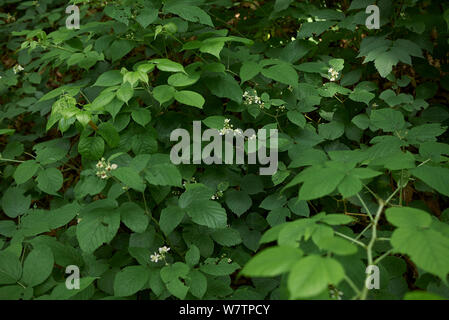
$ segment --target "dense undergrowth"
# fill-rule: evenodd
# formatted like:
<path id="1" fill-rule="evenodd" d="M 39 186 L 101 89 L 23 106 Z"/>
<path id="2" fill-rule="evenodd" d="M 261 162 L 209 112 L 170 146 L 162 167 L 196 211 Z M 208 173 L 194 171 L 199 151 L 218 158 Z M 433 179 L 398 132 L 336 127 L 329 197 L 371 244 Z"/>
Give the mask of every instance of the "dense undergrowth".
<path id="1" fill-rule="evenodd" d="M 448 120 L 449 76 L 448 51 L 449 5 L 446 0 L 262 1 L 200 0 L 72 1 L 46 0 L 32 1 L 0 0 L 0 171 L 0 299 L 380 299 L 449 298 L 449 213 Z M 259 164 L 172 164 L 170 133 L 179 127 L 192 131 L 192 121 L 201 121 L 204 128 L 278 129 L 279 167 L 274 175 L 259 175 Z M 72 3 L 80 8 L 80 29 L 66 29 L 66 7 Z M 380 29 L 367 29 L 365 8 L 373 3 L 379 7 Z M 80 267 L 80 289 L 66 288 L 66 266 Z M 378 274 L 380 288 L 365 286 L 366 278 Z"/>

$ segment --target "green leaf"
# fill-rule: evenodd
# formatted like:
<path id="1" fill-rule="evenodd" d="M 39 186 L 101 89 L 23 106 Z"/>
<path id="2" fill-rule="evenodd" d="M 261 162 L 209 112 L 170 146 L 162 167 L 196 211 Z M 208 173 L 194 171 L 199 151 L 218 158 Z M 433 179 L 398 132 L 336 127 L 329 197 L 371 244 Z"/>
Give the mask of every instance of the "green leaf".
<path id="1" fill-rule="evenodd" d="M 385 78 L 391 73 L 392 69 L 392 67 L 396 65 L 399 61 L 399 60 L 395 54 L 390 51 L 386 51 L 377 56 L 375 60 L 375 66 L 381 76 L 381 77 Z"/>
<path id="2" fill-rule="evenodd" d="M 219 203 L 210 200 L 204 201 L 192 201 L 185 209 L 187 213 L 192 219 L 192 221 L 200 225 L 206 226 L 210 228 L 222 228 L 226 226 L 227 221 L 227 217 L 226 212 Z"/>
<path id="3" fill-rule="evenodd" d="M 158 17 L 158 9 L 149 7 L 151 8 L 146 7 L 139 11 L 139 15 L 135 18 L 138 23 L 144 28 L 145 28 L 152 23 L 155 22 Z"/>
<path id="4" fill-rule="evenodd" d="M 265 76 L 278 82 L 290 85 L 296 87 L 298 84 L 299 79 L 296 71 L 291 65 L 284 63 L 272 66 L 267 69 L 262 69 L 261 73 Z"/>
<path id="5" fill-rule="evenodd" d="M 153 95 L 156 100 L 161 104 L 162 104 L 169 101 L 173 98 L 176 91 L 173 87 L 166 85 L 162 85 L 155 87 L 153 90 Z"/>
<path id="6" fill-rule="evenodd" d="M 215 276 L 222 276 L 229 275 L 233 273 L 238 269 L 239 269 L 239 265 L 235 263 L 229 263 L 225 261 L 221 261 L 218 263 L 214 263 L 210 261 L 207 262 L 209 263 L 206 263 L 200 266 L 200 271 L 201 271 L 207 274 Z"/>
<path id="7" fill-rule="evenodd" d="M 362 89 L 355 89 L 349 96 L 350 99 L 357 102 L 362 102 L 369 106 L 369 102 L 376 96 L 374 94 L 366 90 Z"/>
<path id="8" fill-rule="evenodd" d="M 149 183 L 153 185 L 166 186 L 173 186 L 180 187 L 181 185 L 182 178 L 181 174 L 176 166 L 170 163 L 157 163 L 151 165 L 145 172 L 145 178 Z"/>
<path id="9" fill-rule="evenodd" d="M 191 270 L 188 276 L 187 283 L 188 286 L 191 294 L 200 299 L 203 297 L 207 290 L 207 279 L 204 275 L 204 274 L 197 270 Z"/>
<path id="10" fill-rule="evenodd" d="M 24 196 L 24 191 L 17 187 L 10 187 L 4 192 L 2 200 L 2 208 L 6 215 L 11 218 L 15 218 L 23 214 L 27 211 L 30 206 L 31 202 L 31 196 Z"/>
<path id="11" fill-rule="evenodd" d="M 203 106 L 205 102 L 204 98 L 199 94 L 195 92 L 191 91 L 184 90 L 175 92 L 174 97 L 177 101 L 183 104 L 196 107 L 202 109 Z"/>
<path id="12" fill-rule="evenodd" d="M 298 33 L 298 37 L 302 39 L 306 39 L 306 38 L 314 36 L 318 36 L 320 35 L 327 30 L 337 22 L 331 21 L 316 21 L 314 22 L 310 22 L 304 23 Z"/>
<path id="13" fill-rule="evenodd" d="M 113 148 L 117 147 L 120 141 L 120 137 L 116 129 L 111 123 L 107 122 L 102 122 L 98 127 L 98 134 L 100 134 L 109 146 L 109 147 Z"/>
<path id="14" fill-rule="evenodd" d="M 144 287 L 147 282 L 149 278 L 149 270 L 143 266 L 129 266 L 126 267 L 116 274 L 114 282 L 114 295 L 118 297 L 127 297 L 132 295 L 139 291 Z"/>
<path id="15" fill-rule="evenodd" d="M 262 68 L 258 63 L 251 61 L 244 61 L 242 64 L 239 75 L 241 80 L 241 84 L 255 77 L 262 69 Z"/>
<path id="16" fill-rule="evenodd" d="M 30 178 L 34 176 L 37 171 L 39 167 L 39 165 L 33 160 L 29 160 L 20 164 L 16 169 L 13 176 L 17 184 L 18 185 L 22 184 L 29 180 Z"/>
<path id="17" fill-rule="evenodd" d="M 281 246 L 269 248 L 257 254 L 245 265 L 241 272 L 244 276 L 259 277 L 270 277 L 277 276 L 290 271 L 293 265 L 295 265 L 303 255 L 303 253 L 300 249 L 291 247 Z"/>
<path id="18" fill-rule="evenodd" d="M 225 193 L 225 201 L 227 205 L 231 210 L 233 212 L 239 217 L 244 213 L 250 208 L 252 204 L 252 200 L 251 199 L 246 192 L 242 191 L 238 191 L 234 189 L 231 189 Z"/>
<path id="19" fill-rule="evenodd" d="M 298 111 L 294 110 L 291 110 L 287 112 L 287 118 L 290 119 L 288 120 L 301 128 L 304 128 L 306 124 L 306 120 L 302 113 Z"/>
<path id="20" fill-rule="evenodd" d="M 109 243 L 115 236 L 120 225 L 120 212 L 117 210 L 110 207 L 104 207 L 89 212 L 89 214 L 83 216 L 81 222 L 77 225 L 76 232 L 77 238 L 81 249 L 88 253 L 92 253 L 104 243 Z"/>
<path id="21" fill-rule="evenodd" d="M 104 141 L 102 138 L 98 137 L 81 137 L 78 144 L 78 151 L 82 156 L 87 158 L 90 159 L 95 160 L 99 159 L 103 155 L 104 149 Z"/>
<path id="22" fill-rule="evenodd" d="M 372 110 L 370 118 L 372 124 L 386 132 L 392 132 L 397 131 L 402 129 L 405 125 L 404 117 L 401 112 L 396 110 L 390 109 L 381 109 L 379 110 Z"/>
<path id="23" fill-rule="evenodd" d="M 411 170 L 410 169 L 410 173 L 440 193 L 446 196 L 449 196 L 449 186 L 447 182 L 449 181 L 449 169 L 440 167 L 433 167 L 424 165 Z"/>
<path id="24" fill-rule="evenodd" d="M 385 213 L 388 221 L 394 225 L 398 227 L 429 227 L 432 222 L 431 216 L 426 212 L 422 210 L 409 207 L 398 207 L 394 208 L 388 208 Z"/>
<path id="25" fill-rule="evenodd" d="M 354 244 L 349 241 L 342 238 L 332 236 L 328 237 L 319 238 L 319 240 L 314 241 L 320 249 L 331 252 L 338 255 L 352 255 L 357 253 L 357 248 Z"/>
<path id="26" fill-rule="evenodd" d="M 93 110 L 100 110 L 98 111 L 104 110 L 105 106 L 109 104 L 114 99 L 115 95 L 115 93 L 110 91 L 106 91 L 107 89 L 101 93 L 92 101 L 91 106 Z"/>
<path id="27" fill-rule="evenodd" d="M 161 59 L 155 59 L 151 60 L 151 63 L 155 63 L 158 69 L 162 71 L 171 72 L 181 72 L 185 73 L 184 67 L 180 64 L 176 62 L 172 61 L 168 59 L 163 58 Z"/>
<path id="28" fill-rule="evenodd" d="M 268 210 L 272 210 L 280 208 L 285 205 L 287 201 L 286 197 L 284 195 L 280 194 L 272 194 L 267 197 L 260 203 L 259 207 Z"/>
<path id="29" fill-rule="evenodd" d="M 97 278 L 93 277 L 81 277 L 80 280 L 80 289 L 78 290 L 71 290 L 67 289 L 66 284 L 65 282 L 58 284 L 53 290 L 51 294 L 47 299 L 50 300 L 67 300 L 80 293 L 87 289 L 92 283 Z"/>
<path id="30" fill-rule="evenodd" d="M 145 186 L 144 182 L 142 178 L 139 174 L 138 171 L 133 168 L 129 167 L 120 167 L 113 171 L 112 170 L 112 175 L 118 179 L 120 181 L 127 186 L 132 188 L 140 192 L 144 192 Z"/>
<path id="31" fill-rule="evenodd" d="M 145 231 L 149 223 L 149 219 L 144 210 L 140 206 L 135 203 L 131 202 L 126 202 L 121 205 L 119 209 L 121 217 L 121 221 L 129 228 L 134 232 L 141 233 Z"/>
<path id="32" fill-rule="evenodd" d="M 203 123 L 208 127 L 214 129 L 222 129 L 224 125 L 225 117 L 223 116 L 210 116 L 203 120 Z"/>
<path id="33" fill-rule="evenodd" d="M 294 0 L 276 0 L 275 4 L 274 5 L 274 12 L 278 12 L 287 9 L 289 6 L 293 1 Z"/>
<path id="34" fill-rule="evenodd" d="M 334 140 L 340 137 L 344 134 L 344 126 L 341 122 L 333 121 L 329 123 L 327 123 L 319 124 L 318 127 L 319 135 L 325 139 L 328 140 Z"/>
<path id="35" fill-rule="evenodd" d="M 241 243 L 242 241 L 240 234 L 237 230 L 230 228 L 221 228 L 223 229 L 218 229 L 214 230 L 211 234 L 212 239 L 220 245 L 229 247 L 234 246 Z"/>
<path id="36" fill-rule="evenodd" d="M 149 110 L 141 108 L 137 108 L 139 109 L 134 109 L 131 114 L 133 120 L 139 124 L 144 127 L 146 125 L 151 121 L 151 113 Z"/>
<path id="37" fill-rule="evenodd" d="M 356 116 L 350 121 L 353 123 L 360 129 L 365 130 L 369 127 L 370 121 L 367 115 L 365 114 L 361 114 Z"/>
<path id="38" fill-rule="evenodd" d="M 440 233 L 432 229 L 427 229 L 407 226 L 405 227 L 400 227 L 393 232 L 391 239 L 391 245 L 396 252 L 409 255 L 412 261 L 420 268 L 426 271 L 439 276 L 442 280 L 446 281 L 447 274 L 449 273 L 449 238 L 444 236 Z"/>
<path id="39" fill-rule="evenodd" d="M 14 129 L 0 129 L 0 135 L 12 135 L 16 130 Z"/>
<path id="40" fill-rule="evenodd" d="M 362 184 L 360 180 L 354 176 L 348 175 L 343 179 L 338 186 L 338 190 L 342 196 L 346 199 L 357 194 L 362 188 Z"/>
<path id="41" fill-rule="evenodd" d="M 172 75 L 168 78 L 167 82 L 170 86 L 179 87 L 183 87 L 192 85 L 196 83 L 200 78 L 200 74 L 199 73 L 187 74 L 181 73 L 177 73 Z"/>
<path id="42" fill-rule="evenodd" d="M 162 231 L 167 235 L 169 235 L 181 222 L 184 217 L 185 213 L 181 208 L 172 206 L 169 206 L 169 207 L 162 209 L 159 223 Z"/>
<path id="43" fill-rule="evenodd" d="M 210 17 L 205 11 L 198 7 L 192 5 L 188 5 L 188 3 L 177 3 L 172 1 L 165 4 L 164 9 L 165 12 L 169 12 L 178 15 L 184 19 L 191 22 L 198 22 L 209 26 L 214 27 Z"/>
<path id="44" fill-rule="evenodd" d="M 121 87 L 117 90 L 116 94 L 117 98 L 127 104 L 129 100 L 133 97 L 134 91 L 134 90 L 130 83 L 128 82 L 126 82 L 121 85 Z"/>
<path id="45" fill-rule="evenodd" d="M 190 269 L 185 263 L 177 262 L 171 265 L 163 267 L 160 272 L 161 277 L 162 281 L 166 284 L 167 288 L 171 294 L 180 299 L 184 299 L 189 289 L 180 279 L 186 279 Z"/>
<path id="46" fill-rule="evenodd" d="M 209 38 L 201 42 L 201 44 L 199 50 L 204 53 L 208 53 L 215 56 L 218 59 L 220 59 L 220 53 L 224 46 L 225 40 L 221 38 Z"/>
<path id="47" fill-rule="evenodd" d="M 240 86 L 236 80 L 230 75 L 226 73 L 222 74 L 215 74 L 204 77 L 205 84 L 212 94 L 218 97 L 223 98 L 228 98 L 238 103 L 241 103 L 243 94 L 243 92 Z"/>
<path id="48" fill-rule="evenodd" d="M 324 168 L 316 171 L 314 175 L 305 181 L 299 192 L 299 200 L 310 200 L 320 198 L 333 192 L 343 179 L 345 175 L 339 171 L 335 169 L 331 168 Z"/>
<path id="49" fill-rule="evenodd" d="M 405 300 L 446 300 L 446 299 L 436 294 L 430 292 L 422 291 L 414 291 L 405 293 L 403 300 L 404 299 Z"/>
<path id="50" fill-rule="evenodd" d="M 319 221 L 323 222 L 330 225 L 340 225 L 347 224 L 351 222 L 353 222 L 353 218 L 350 217 L 350 216 L 343 214 L 327 214 L 327 215 L 320 217 Z"/>
<path id="51" fill-rule="evenodd" d="M 97 80 L 93 86 L 108 87 L 114 86 L 119 84 L 122 83 L 123 78 L 119 70 L 111 70 L 106 72 L 99 76 Z"/>
<path id="52" fill-rule="evenodd" d="M 22 267 L 20 261 L 18 257 L 12 253 L 7 251 L 0 251 L 0 284 L 4 285 L 5 284 L 14 284 L 21 278 L 22 272 Z"/>
<path id="53" fill-rule="evenodd" d="M 37 176 L 38 188 L 44 192 L 50 194 L 57 195 L 57 191 L 62 187 L 63 181 L 63 175 L 58 169 L 54 168 L 47 168 L 39 172 Z"/>
<path id="54" fill-rule="evenodd" d="M 200 252 L 198 248 L 198 247 L 193 244 L 191 244 L 188 251 L 186 252 L 185 259 L 187 264 L 192 267 L 198 264 L 200 259 Z"/>
<path id="55" fill-rule="evenodd" d="M 23 269 L 23 273 L 21 281 L 28 286 L 33 287 L 45 281 L 49 277 L 53 270 L 54 260 L 52 252 L 49 247 L 43 246 L 38 246 L 32 250 L 25 260 Z"/>
<path id="56" fill-rule="evenodd" d="M 123 40 L 119 39 L 121 40 L 115 40 L 109 48 L 108 51 L 110 52 L 111 58 L 113 62 L 119 60 L 129 53 L 134 47 L 134 42 L 126 40 Z"/>
<path id="57" fill-rule="evenodd" d="M 287 281 L 288 283 L 288 288 L 292 298 L 306 298 L 315 296 L 327 289 L 330 284 L 337 286 L 343 279 L 345 275 L 344 269 L 338 261 L 332 258 L 326 258 L 315 255 L 310 255 L 304 258 L 303 258 L 293 265 Z"/>

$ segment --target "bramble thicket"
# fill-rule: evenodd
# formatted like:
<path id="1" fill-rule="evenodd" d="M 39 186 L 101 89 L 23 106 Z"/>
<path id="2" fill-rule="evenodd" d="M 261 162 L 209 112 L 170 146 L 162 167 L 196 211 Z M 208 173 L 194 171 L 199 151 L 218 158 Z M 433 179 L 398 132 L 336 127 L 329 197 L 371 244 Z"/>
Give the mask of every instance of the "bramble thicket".
<path id="1" fill-rule="evenodd" d="M 137 299 L 141 300 L 190 299 L 449 299 L 449 244 L 449 109 L 449 2 L 433 0 L 243 0 L 144 0 L 80 1 L 40 0 L 34 1 L 0 0 L 0 299 Z M 245 161 L 228 163 L 172 163 L 170 153 L 176 142 L 169 137 L 175 129 L 184 129 L 191 134 L 193 121 L 201 121 L 202 128 L 240 136 L 244 130 L 253 129 L 255 134 L 242 137 L 245 159 L 254 147 L 276 156 L 274 174 L 259 174 L 265 164 Z M 277 132 L 276 141 L 261 140 L 254 135 L 264 129 Z M 208 142 L 204 140 L 191 151 L 204 150 Z"/>

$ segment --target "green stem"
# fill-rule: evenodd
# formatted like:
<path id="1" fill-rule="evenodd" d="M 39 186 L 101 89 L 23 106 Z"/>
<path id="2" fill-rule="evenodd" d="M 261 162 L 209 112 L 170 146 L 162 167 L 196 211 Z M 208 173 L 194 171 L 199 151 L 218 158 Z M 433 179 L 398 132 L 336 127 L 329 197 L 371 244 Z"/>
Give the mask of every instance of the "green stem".
<path id="1" fill-rule="evenodd" d="M 367 255 L 368 265 L 374 265 L 372 249 L 377 239 L 377 225 L 384 207 L 385 206 L 385 202 L 383 200 L 379 200 L 379 206 L 373 221 L 372 232 L 370 241 L 367 246 L 366 248 L 367 252 Z M 363 290 L 361 293 L 361 299 L 364 300 L 367 298 L 368 290 L 367 285 L 366 287 L 366 282 L 368 278 L 368 274 L 363 288 Z"/>
<path id="2" fill-rule="evenodd" d="M 372 221 L 373 221 L 373 217 L 370 210 L 369 209 L 364 201 L 359 194 L 358 192 L 357 195 L 357 196 L 362 205 L 367 213 L 371 220 Z"/>
<path id="3" fill-rule="evenodd" d="M 358 295 L 362 294 L 361 293 L 360 291 L 351 279 L 346 275 L 345 275 L 344 279 L 355 292 Z"/>
<path id="4" fill-rule="evenodd" d="M 337 232 L 335 231 L 334 233 L 339 236 L 348 240 L 364 248 L 366 248 L 366 245 L 363 243 L 353 238 L 339 232 Z"/>
<path id="5" fill-rule="evenodd" d="M 374 262 L 375 266 L 377 264 L 390 254 L 393 252 L 393 249 L 391 249 L 389 250 L 377 258 Z"/>

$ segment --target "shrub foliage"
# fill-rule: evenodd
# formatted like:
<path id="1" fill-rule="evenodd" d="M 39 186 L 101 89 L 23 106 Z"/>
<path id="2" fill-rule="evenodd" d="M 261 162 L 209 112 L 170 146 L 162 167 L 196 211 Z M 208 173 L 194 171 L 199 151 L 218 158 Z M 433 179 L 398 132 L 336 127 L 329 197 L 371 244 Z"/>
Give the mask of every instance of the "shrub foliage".
<path id="1" fill-rule="evenodd" d="M 449 271 L 449 147 L 447 134 L 449 75 L 448 53 L 449 3 L 434 0 L 274 1 L 189 0 L 37 1 L 0 0 L 0 63 L 0 170 L 0 299 L 358 299 L 449 298 L 447 278 Z M 172 164 L 170 133 L 179 127 L 192 131 L 192 121 L 201 121 L 204 128 L 222 129 L 229 122 L 234 128 L 279 129 L 279 168 L 273 176 L 259 175 L 259 164 L 208 165 L 204 164 Z M 66 289 L 66 266 L 79 266 L 81 279 L 79 290 Z M 367 28 L 365 7 L 374 3 L 379 7 L 380 29 Z M 67 6 L 75 4 L 80 9 L 80 29 L 66 28 Z M 368 289 L 366 266 L 378 266 L 380 288 Z"/>

